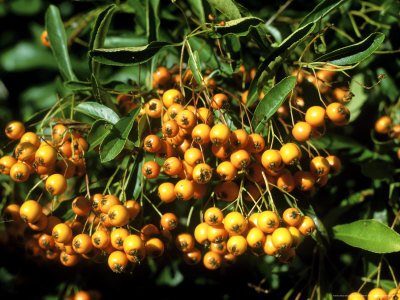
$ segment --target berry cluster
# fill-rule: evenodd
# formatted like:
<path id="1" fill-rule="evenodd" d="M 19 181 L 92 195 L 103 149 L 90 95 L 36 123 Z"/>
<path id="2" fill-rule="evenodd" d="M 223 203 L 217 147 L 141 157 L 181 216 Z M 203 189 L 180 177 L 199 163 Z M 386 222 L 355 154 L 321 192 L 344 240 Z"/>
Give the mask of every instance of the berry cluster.
<path id="1" fill-rule="evenodd" d="M 8 123 L 5 129 L 5 133 L 10 139 L 19 141 L 14 151 L 14 156 L 6 155 L 0 158 L 0 172 L 5 175 L 9 175 L 14 182 L 25 182 L 29 178 L 31 174 L 35 173 L 46 181 L 46 188 L 52 196 L 60 195 L 65 192 L 67 185 L 67 179 L 74 177 L 82 177 L 86 172 L 86 166 L 84 157 L 84 153 L 88 150 L 88 144 L 78 131 L 74 132 L 71 136 L 68 132 L 67 127 L 62 124 L 57 124 L 52 127 L 52 140 L 42 139 L 34 132 L 25 132 L 25 125 L 18 121 L 13 121 Z"/>
<path id="2" fill-rule="evenodd" d="M 309 236 L 316 227 L 312 218 L 304 214 L 298 206 L 296 195 L 313 192 L 316 187 L 325 185 L 330 175 L 338 173 L 341 168 L 340 159 L 334 155 L 321 156 L 309 140 L 321 137 L 326 132 L 326 118 L 336 125 L 345 125 L 349 119 L 349 110 L 341 103 L 333 100 L 326 108 L 317 105 L 307 106 L 299 100 L 302 90 L 301 82 L 303 71 L 297 72 L 298 82 L 288 102 L 282 105 L 275 116 L 280 123 L 271 122 L 266 124 L 266 130 L 258 133 L 254 132 L 250 121 L 246 124 L 245 119 L 254 113 L 254 106 L 246 107 L 248 91 L 244 90 L 240 95 L 220 88 L 214 78 L 204 76 L 202 85 L 196 82 L 190 68 L 183 73 L 171 73 L 166 67 L 159 67 L 153 75 L 153 91 L 146 94 L 147 99 L 142 104 L 137 101 L 144 98 L 134 94 L 121 94 L 115 99 L 122 115 L 140 106 L 139 122 L 141 117 L 146 120 L 149 130 L 137 152 L 143 153 L 144 159 L 140 169 L 145 182 L 142 186 L 141 198 L 146 200 L 159 215 L 159 226 L 144 220 L 143 201 L 125 199 L 122 194 L 96 193 L 91 196 L 88 189 L 86 196 L 73 196 L 70 207 L 75 216 L 65 220 L 53 215 L 37 201 L 27 200 L 20 205 L 12 203 L 5 208 L 6 217 L 14 222 L 8 227 L 17 226 L 23 233 L 29 227 L 32 232 L 27 239 L 33 253 L 51 259 L 59 258 L 62 264 L 69 267 L 77 264 L 81 257 L 100 262 L 107 260 L 111 271 L 122 272 L 129 270 L 147 257 L 159 258 L 169 247 L 172 242 L 183 255 L 183 260 L 190 265 L 202 262 L 207 269 L 218 269 L 221 265 L 234 263 L 237 257 L 246 253 L 275 256 L 280 263 L 288 263 L 294 256 L 302 236 Z M 45 184 L 45 188 L 52 197 L 59 196 L 66 192 L 68 179 L 86 174 L 84 153 L 88 150 L 88 144 L 81 134 L 61 124 L 53 125 L 51 139 L 39 138 L 36 133 L 26 132 L 23 123 L 15 121 L 8 124 L 5 131 L 8 137 L 19 142 L 15 149 L 15 156 L 3 156 L 0 160 L 1 171 L 17 182 L 25 182 L 35 170 Z M 201 222 L 191 229 L 181 230 L 179 226 L 183 218 L 192 216 L 179 215 L 169 207 L 174 200 L 187 202 L 192 199 L 197 201 L 192 207 L 199 206 Z M 246 89 L 256 70 L 249 72 L 242 66 L 233 79 Z M 273 193 L 281 193 L 290 204 L 281 215 L 275 205 Z M 155 206 L 156 199 L 149 195 L 146 186 L 157 193 L 160 202 Z M 316 73 L 327 82 L 326 72 L 335 73 L 324 69 Z M 291 111 L 292 125 L 285 124 Z M 164 214 L 159 210 L 160 204 L 167 210 Z M 294 111 L 298 117 L 294 122 Z"/>

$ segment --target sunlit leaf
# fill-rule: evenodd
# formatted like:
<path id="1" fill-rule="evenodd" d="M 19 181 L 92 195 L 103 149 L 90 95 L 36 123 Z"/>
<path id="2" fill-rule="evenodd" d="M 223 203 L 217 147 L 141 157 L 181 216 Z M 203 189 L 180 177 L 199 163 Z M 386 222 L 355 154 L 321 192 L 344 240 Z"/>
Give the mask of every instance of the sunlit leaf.
<path id="1" fill-rule="evenodd" d="M 140 107 L 137 107 L 130 112 L 127 116 L 121 119 L 116 123 L 108 134 L 104 139 L 100 147 L 100 156 L 102 163 L 107 162 L 113 160 L 123 149 L 137 117 L 140 111 Z"/>
<path id="2" fill-rule="evenodd" d="M 80 112 L 84 113 L 96 119 L 102 119 L 107 121 L 111 123 L 112 124 L 116 124 L 120 119 L 116 113 L 108 107 L 96 102 L 83 102 L 76 106 L 75 109 L 76 110 Z"/>
<path id="3" fill-rule="evenodd" d="M 283 79 L 270 90 L 264 97 L 257 106 L 254 112 L 253 118 L 251 122 L 255 132 L 260 132 L 267 122 L 282 104 L 293 89 L 296 78 L 295 76 L 290 76 Z"/>
<path id="4" fill-rule="evenodd" d="M 376 32 L 378 33 L 373 33 L 363 40 L 358 43 L 344 47 L 344 48 L 337 49 L 320 57 L 315 60 L 318 61 L 326 61 L 336 65 L 347 65 L 354 64 L 360 62 L 370 56 L 373 52 L 377 50 L 384 40 L 386 36 L 382 33 Z"/>
<path id="5" fill-rule="evenodd" d="M 91 57 L 96 61 L 103 64 L 119 66 L 126 66 L 135 64 L 145 62 L 152 58 L 159 50 L 166 46 L 170 46 L 172 44 L 165 42 L 152 42 L 149 44 L 144 46 L 132 47 L 126 47 L 107 49 L 103 48 L 99 49 L 95 49 L 89 52 L 90 57 Z"/>
<path id="6" fill-rule="evenodd" d="M 360 220 L 347 224 L 337 225 L 333 227 L 333 238 L 340 240 L 351 246 L 359 248 L 376 253 L 388 253 L 400 251 L 400 234 L 387 226 L 373 219 L 369 219 L 367 220 Z"/>
<path id="7" fill-rule="evenodd" d="M 73 71 L 68 51 L 67 38 L 63 23 L 60 14 L 58 7 L 50 5 L 46 12 L 45 20 L 46 22 L 46 29 L 48 33 L 48 39 L 55 58 L 57 62 L 60 72 L 65 80 L 77 80 L 77 79 Z"/>

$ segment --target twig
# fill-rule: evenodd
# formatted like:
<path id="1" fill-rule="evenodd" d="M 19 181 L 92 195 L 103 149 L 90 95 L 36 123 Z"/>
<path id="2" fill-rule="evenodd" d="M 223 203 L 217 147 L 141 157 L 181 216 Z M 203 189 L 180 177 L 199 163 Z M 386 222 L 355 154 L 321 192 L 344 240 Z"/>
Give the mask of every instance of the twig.
<path id="1" fill-rule="evenodd" d="M 271 24 L 286 8 L 290 5 L 293 0 L 287 0 L 286 3 L 281 6 L 276 13 L 272 16 L 271 17 L 266 23 L 265 25 L 267 26 Z"/>

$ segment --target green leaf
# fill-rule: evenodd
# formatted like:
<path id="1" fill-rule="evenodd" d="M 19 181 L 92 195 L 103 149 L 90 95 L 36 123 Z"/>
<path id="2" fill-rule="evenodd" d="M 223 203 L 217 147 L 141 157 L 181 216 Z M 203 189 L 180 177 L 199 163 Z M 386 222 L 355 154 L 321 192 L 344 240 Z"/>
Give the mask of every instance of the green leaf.
<path id="1" fill-rule="evenodd" d="M 367 101 L 368 97 L 365 91 L 367 91 L 358 83 L 364 84 L 365 79 L 365 75 L 361 73 L 354 76 L 350 86 L 350 89 L 354 96 L 352 99 L 346 106 L 350 111 L 350 121 L 348 122 L 352 122 L 357 119 L 357 118 L 360 114 L 363 106 L 366 101 Z"/>
<path id="2" fill-rule="evenodd" d="M 235 2 L 231 0 L 207 0 L 211 6 L 218 10 L 219 11 L 229 19 L 238 19 L 242 16 L 240 11 Z"/>
<path id="3" fill-rule="evenodd" d="M 9 5 L 12 12 L 18 15 L 22 15 L 27 16 L 34 15 L 40 12 L 41 8 L 42 10 L 43 2 L 40 0 L 14 0 L 9 2 Z"/>
<path id="4" fill-rule="evenodd" d="M 146 37 L 129 32 L 130 33 L 121 33 L 118 35 L 113 35 L 111 34 L 107 35 L 106 39 L 105 39 L 103 47 L 106 48 L 128 47 L 133 46 L 142 46 L 148 44 L 147 39 Z"/>
<path id="5" fill-rule="evenodd" d="M 193 51 L 197 50 L 199 54 L 200 60 L 203 63 L 215 69 L 219 68 L 219 64 L 214 50 L 211 45 L 207 41 L 196 36 L 193 36 L 188 39 L 188 41 Z"/>
<path id="6" fill-rule="evenodd" d="M 49 50 L 41 45 L 36 45 L 23 41 L 18 43 L 10 49 L 3 51 L 0 56 L 0 64 L 1 68 L 8 72 L 23 71 L 38 68 L 42 69 L 57 70 L 57 64 L 53 56 Z"/>
<path id="7" fill-rule="evenodd" d="M 358 43 L 335 50 L 320 57 L 315 60 L 320 62 L 325 61 L 329 62 L 336 65 L 349 65 L 354 64 L 360 62 L 368 57 L 376 50 L 377 50 L 384 40 L 386 36 L 382 33 L 376 32 L 378 33 L 373 33 L 363 40 Z"/>
<path id="8" fill-rule="evenodd" d="M 57 88 L 57 83 L 53 82 L 49 82 L 44 84 L 31 86 L 22 92 L 20 97 L 22 101 L 21 102 L 21 111 L 24 117 L 24 119 L 29 117 L 33 114 L 39 110 L 53 106 L 57 101 L 56 94 L 61 95 Z M 44 119 L 38 120 L 40 123 Z"/>
<path id="9" fill-rule="evenodd" d="M 200 67 L 200 60 L 199 55 L 197 51 L 195 51 L 192 53 L 194 54 L 189 57 L 189 61 L 188 63 L 194 77 L 196 81 L 199 85 L 202 85 L 203 78 L 202 77 Z"/>
<path id="10" fill-rule="evenodd" d="M 147 1 L 146 2 L 146 19 L 147 37 L 148 43 L 159 40 L 158 39 L 158 34 L 160 25 L 160 21 L 158 16 L 159 14 L 159 4 L 160 0 L 149 0 Z"/>
<path id="11" fill-rule="evenodd" d="M 309 14 L 304 17 L 299 26 L 300 27 L 310 23 L 314 23 L 318 21 L 344 2 L 347 0 L 339 0 L 341 1 L 333 0 L 324 0 L 319 3 Z"/>
<path id="12" fill-rule="evenodd" d="M 206 22 L 204 9 L 203 5 L 202 0 L 188 0 L 189 5 L 191 8 L 193 12 L 197 17 L 201 23 L 205 23 Z"/>
<path id="13" fill-rule="evenodd" d="M 326 134 L 321 138 L 317 139 L 313 139 L 313 145 L 321 149 L 340 150 L 347 150 L 349 154 L 357 155 L 357 161 L 363 161 L 370 158 L 374 156 L 374 153 L 362 144 L 351 138 L 352 137 L 336 134 Z"/>
<path id="14" fill-rule="evenodd" d="M 146 116 L 144 115 L 139 119 L 137 133 L 137 137 L 135 141 L 134 142 L 135 146 L 138 147 L 142 144 L 141 143 L 147 135 L 148 133 L 149 125 Z"/>
<path id="15" fill-rule="evenodd" d="M 281 43 L 282 41 L 282 35 L 278 28 L 275 27 L 270 25 L 265 25 L 264 27 L 267 32 L 270 33 L 277 43 Z"/>
<path id="16" fill-rule="evenodd" d="M 103 47 L 104 43 L 112 17 L 116 10 L 117 6 L 114 4 L 108 6 L 99 13 L 96 19 L 95 23 L 91 32 L 89 43 L 89 49 L 91 50 Z"/>
<path id="17" fill-rule="evenodd" d="M 268 74 L 268 76 L 265 81 L 268 80 L 268 77 L 273 77 L 276 71 L 277 67 L 279 67 L 283 61 L 297 45 L 303 41 L 313 30 L 315 28 L 315 24 L 309 24 L 300 28 L 295 31 L 289 36 L 267 57 L 265 59 L 258 68 L 254 78 L 251 82 L 249 89 L 248 96 L 246 104 L 247 107 L 251 106 L 257 99 L 259 94 L 258 92 L 261 88 L 263 84 L 264 80 L 260 80 L 263 73 Z"/>
<path id="18" fill-rule="evenodd" d="M 160 272 L 157 277 L 155 282 L 158 286 L 163 285 L 174 287 L 178 286 L 179 284 L 183 282 L 184 278 L 183 274 L 180 271 L 177 265 L 179 261 L 178 260 L 174 260 L 171 264 L 164 267 Z"/>
<path id="19" fill-rule="evenodd" d="M 68 52 L 67 43 L 67 38 L 63 23 L 58 9 L 55 5 L 50 5 L 46 12 L 45 19 L 46 25 L 46 29 L 48 33 L 48 37 L 53 54 L 57 62 L 60 72 L 62 76 L 65 80 L 77 80 L 77 79 L 73 71 Z"/>
<path id="20" fill-rule="evenodd" d="M 400 251 L 400 236 L 397 232 L 385 225 L 373 219 L 369 219 L 365 220 L 360 220 L 347 224 L 337 225 L 333 227 L 333 238 L 340 240 L 351 246 L 359 248 L 376 253 L 391 253 Z"/>
<path id="21" fill-rule="evenodd" d="M 100 12 L 96 19 L 95 23 L 91 32 L 89 43 L 89 51 L 95 49 L 103 47 L 112 17 L 117 7 L 117 6 L 113 4 L 108 6 L 104 10 Z M 97 79 L 100 68 L 100 65 L 96 62 L 90 57 L 89 60 L 89 67 L 93 74 L 92 76 Z"/>
<path id="22" fill-rule="evenodd" d="M 296 76 L 290 76 L 283 79 L 270 90 L 264 97 L 257 106 L 254 112 L 254 115 L 251 122 L 256 133 L 260 132 L 265 125 L 265 124 L 272 116 L 282 104 L 285 100 L 294 87 Z"/>
<path id="23" fill-rule="evenodd" d="M 352 149 L 358 152 L 358 151 L 362 151 L 365 146 L 359 143 L 355 140 L 350 137 L 334 134 L 327 134 L 322 137 L 313 141 L 313 144 L 319 148 L 326 148 L 331 150 L 335 150 Z"/>
<path id="24" fill-rule="evenodd" d="M 89 52 L 90 57 L 91 57 L 96 61 L 103 64 L 119 66 L 127 66 L 148 61 L 160 50 L 164 47 L 174 45 L 166 42 L 160 42 L 154 41 L 149 44 L 144 46 L 132 47 L 126 47 L 106 49 L 102 48 L 93 50 Z"/>
<path id="25" fill-rule="evenodd" d="M 104 139 L 109 133 L 111 130 L 111 124 L 104 120 L 98 120 L 94 122 L 88 135 L 87 140 L 90 146 L 90 150 L 94 149 L 94 148 L 102 143 Z"/>
<path id="26" fill-rule="evenodd" d="M 110 161 L 116 157 L 123 149 L 127 140 L 128 136 L 131 131 L 136 118 L 140 111 L 140 107 L 137 107 L 130 112 L 127 116 L 121 119 L 116 123 L 108 134 L 104 139 L 100 147 L 100 156 L 102 163 Z"/>
<path id="27" fill-rule="evenodd" d="M 384 80 L 383 79 L 379 85 L 381 92 L 394 102 L 397 101 L 397 97 L 399 96 L 400 92 L 394 80 L 395 79 L 390 76 L 386 76 Z M 376 76 L 383 75 L 383 74 L 387 75 L 391 74 L 388 71 L 383 68 L 378 68 L 376 71 Z M 400 118 L 393 119 L 394 124 L 396 124 L 400 123 Z M 400 114 L 400 110 L 396 110 L 394 113 L 396 116 L 396 114 Z M 353 80 L 352 83 L 353 85 Z"/>
<path id="28" fill-rule="evenodd" d="M 107 121 L 112 124 L 116 124 L 120 119 L 118 115 L 112 110 L 106 106 L 98 103 L 96 102 L 83 102 L 76 106 L 74 110 L 81 112 L 90 116 L 97 120 L 98 119 L 106 120 Z"/>
<path id="29" fill-rule="evenodd" d="M 214 27 L 218 37 L 220 37 L 229 34 L 233 34 L 237 36 L 246 36 L 251 28 L 256 26 L 263 22 L 263 20 L 259 18 L 255 17 L 244 17 L 242 18 L 236 19 L 229 21 L 226 22 L 224 26 L 218 25 Z"/>
<path id="30" fill-rule="evenodd" d="M 92 88 L 91 84 L 90 82 L 80 81 L 65 81 L 64 84 L 65 87 L 69 89 L 78 91 L 91 90 Z"/>
<path id="31" fill-rule="evenodd" d="M 141 172 L 143 165 L 143 152 L 139 152 L 138 156 L 136 157 L 135 164 L 137 164 L 136 173 L 134 177 L 132 177 L 137 179 L 133 182 L 134 185 L 132 197 L 134 200 L 138 199 L 140 194 L 142 190 L 142 188 L 141 184 L 142 184 L 141 178 L 144 177 L 142 171 Z"/>

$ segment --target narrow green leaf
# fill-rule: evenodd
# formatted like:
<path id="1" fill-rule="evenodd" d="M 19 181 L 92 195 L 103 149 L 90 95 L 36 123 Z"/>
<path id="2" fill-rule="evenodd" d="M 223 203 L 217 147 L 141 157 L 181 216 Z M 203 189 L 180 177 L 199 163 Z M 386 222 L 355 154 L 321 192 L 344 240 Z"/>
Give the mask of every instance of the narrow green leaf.
<path id="1" fill-rule="evenodd" d="M 100 147 L 100 156 L 102 163 L 110 161 L 116 157 L 123 149 L 127 140 L 129 134 L 132 129 L 134 122 L 140 111 L 140 107 L 137 107 L 130 112 L 127 116 L 121 119 L 116 123 L 108 134 L 104 139 Z"/>
<path id="2" fill-rule="evenodd" d="M 141 178 L 144 177 L 142 172 L 143 160 L 143 152 L 139 152 L 139 153 L 136 158 L 135 163 L 136 165 L 137 163 L 136 173 L 134 178 L 136 178 L 136 181 L 133 182 L 134 186 L 133 193 L 132 195 L 133 199 L 138 199 L 140 194 L 142 190 L 142 185 Z"/>
<path id="3" fill-rule="evenodd" d="M 321 138 L 313 140 L 313 144 L 317 147 L 321 149 L 339 150 L 343 151 L 344 150 L 348 151 L 348 155 L 349 154 L 357 155 L 357 160 L 362 161 L 370 158 L 374 156 L 374 152 L 365 147 L 365 145 L 361 144 L 355 140 L 348 136 L 341 135 L 337 134 L 326 134 Z"/>
<path id="4" fill-rule="evenodd" d="M 272 35 L 272 36 L 278 44 L 282 42 L 282 35 L 278 28 L 275 27 L 271 25 L 265 25 L 264 27 L 267 32 Z"/>
<path id="5" fill-rule="evenodd" d="M 289 36 L 267 57 L 265 59 L 258 68 L 254 78 L 253 79 L 250 84 L 248 96 L 246 104 L 247 107 L 251 106 L 258 98 L 258 92 L 262 85 L 263 80 L 260 79 L 264 71 L 269 75 L 266 79 L 273 77 L 276 71 L 277 67 L 279 67 L 283 61 L 284 58 L 288 56 L 291 50 L 292 50 L 308 36 L 312 32 L 316 25 L 311 23 L 299 28 L 295 31 Z"/>
<path id="6" fill-rule="evenodd" d="M 200 67 L 200 60 L 199 55 L 197 51 L 194 51 L 192 56 L 189 57 L 189 61 L 188 63 L 194 77 L 197 83 L 200 85 L 202 84 L 202 77 Z"/>
<path id="7" fill-rule="evenodd" d="M 147 135 L 148 133 L 149 125 L 146 116 L 144 115 L 139 119 L 137 133 L 137 137 L 134 141 L 134 145 L 137 147 L 138 147 L 142 144 L 141 143 Z"/>
<path id="8" fill-rule="evenodd" d="M 77 80 L 72 68 L 68 51 L 67 44 L 67 38 L 63 23 L 58 9 L 55 5 L 50 5 L 46 12 L 45 19 L 46 29 L 48 33 L 48 37 L 51 47 L 54 56 L 57 62 L 60 72 L 62 76 L 65 80 Z"/>
<path id="9" fill-rule="evenodd" d="M 376 50 L 377 50 L 384 40 L 386 36 L 382 33 L 376 32 L 378 33 L 373 33 L 361 42 L 335 50 L 320 57 L 315 60 L 321 62 L 326 61 L 336 65 L 349 65 L 354 64 L 360 62 L 368 57 Z"/>
<path id="10" fill-rule="evenodd" d="M 201 23 L 205 23 L 206 22 L 204 9 L 203 5 L 202 0 L 188 0 L 189 5 L 191 8 L 193 12 L 197 17 Z"/>
<path id="11" fill-rule="evenodd" d="M 90 116 L 97 120 L 98 119 L 106 120 L 107 121 L 112 124 L 116 124 L 120 119 L 118 115 L 112 110 L 106 106 L 98 103 L 96 102 L 83 102 L 76 106 L 74 110 L 81 112 Z"/>
<path id="12" fill-rule="evenodd" d="M 94 148 L 102 143 L 104 139 L 109 133 L 111 130 L 112 125 L 106 121 L 104 120 L 98 120 L 94 122 L 88 135 L 87 140 L 90 146 L 90 150 L 94 149 Z"/>
<path id="13" fill-rule="evenodd" d="M 259 18 L 255 17 L 245 17 L 241 18 L 232 20 L 226 22 L 224 26 L 218 25 L 215 26 L 215 30 L 217 34 L 218 38 L 219 37 L 229 34 L 233 34 L 237 36 L 246 36 L 249 32 L 251 28 L 256 26 L 263 22 L 263 20 Z"/>
<path id="14" fill-rule="evenodd" d="M 159 14 L 159 4 L 160 0 L 149 0 L 147 1 L 146 2 L 146 21 L 147 37 L 148 43 L 159 40 L 158 39 L 158 34 L 160 25 Z"/>
<path id="15" fill-rule="evenodd" d="M 360 220 L 347 224 L 337 225 L 333 227 L 333 238 L 340 240 L 351 246 L 359 248 L 376 253 L 391 253 L 400 251 L 400 236 L 397 232 L 385 225 L 373 219 L 369 219 L 365 220 Z"/>
<path id="16" fill-rule="evenodd" d="M 89 52 L 90 57 L 91 57 L 96 61 L 103 64 L 119 66 L 127 66 L 148 61 L 150 59 L 161 49 L 166 46 L 174 45 L 166 42 L 160 42 L 154 41 L 149 44 L 144 46 L 134 47 L 126 47 L 107 49 L 102 48 L 93 50 Z"/>
<path id="17" fill-rule="evenodd" d="M 309 14 L 304 17 L 299 26 L 300 27 L 310 23 L 314 23 L 318 21 L 328 14 L 333 10 L 347 0 L 339 0 L 341 1 L 333 0 L 324 0 L 319 3 Z"/>
<path id="18" fill-rule="evenodd" d="M 95 49 L 103 47 L 111 20 L 113 15 L 116 10 L 117 6 L 113 4 L 108 6 L 103 10 L 99 14 L 96 19 L 95 23 L 91 32 L 89 43 L 89 51 Z M 92 73 L 92 77 L 97 79 L 100 69 L 99 63 L 95 61 L 90 57 L 89 60 L 89 66 Z"/>
<path id="19" fill-rule="evenodd" d="M 130 33 L 121 33 L 118 35 L 114 34 L 113 36 L 111 33 L 107 35 L 106 39 L 105 39 L 103 47 L 106 48 L 128 47 L 135 46 L 142 46 L 147 44 L 147 38 L 141 35 L 129 32 Z"/>
<path id="20" fill-rule="evenodd" d="M 107 33 L 112 17 L 116 10 L 117 6 L 114 4 L 108 6 L 100 12 L 96 19 L 95 23 L 91 32 L 89 43 L 89 49 L 91 50 L 103 47 L 106 37 Z"/>
<path id="21" fill-rule="evenodd" d="M 82 91 L 87 90 L 91 90 L 92 88 L 91 84 L 90 82 L 80 81 L 65 81 L 64 84 L 65 87 L 72 90 Z"/>
<path id="22" fill-rule="evenodd" d="M 261 131 L 265 124 L 272 116 L 282 104 L 285 100 L 291 91 L 293 90 L 296 78 L 295 76 L 290 76 L 283 79 L 270 90 L 264 97 L 257 106 L 254 112 L 254 115 L 251 122 L 255 132 L 257 133 Z"/>
<path id="23" fill-rule="evenodd" d="M 234 1 L 230 0 L 207 0 L 211 6 L 218 10 L 219 11 L 229 19 L 238 19 L 242 16 L 239 9 Z"/>

